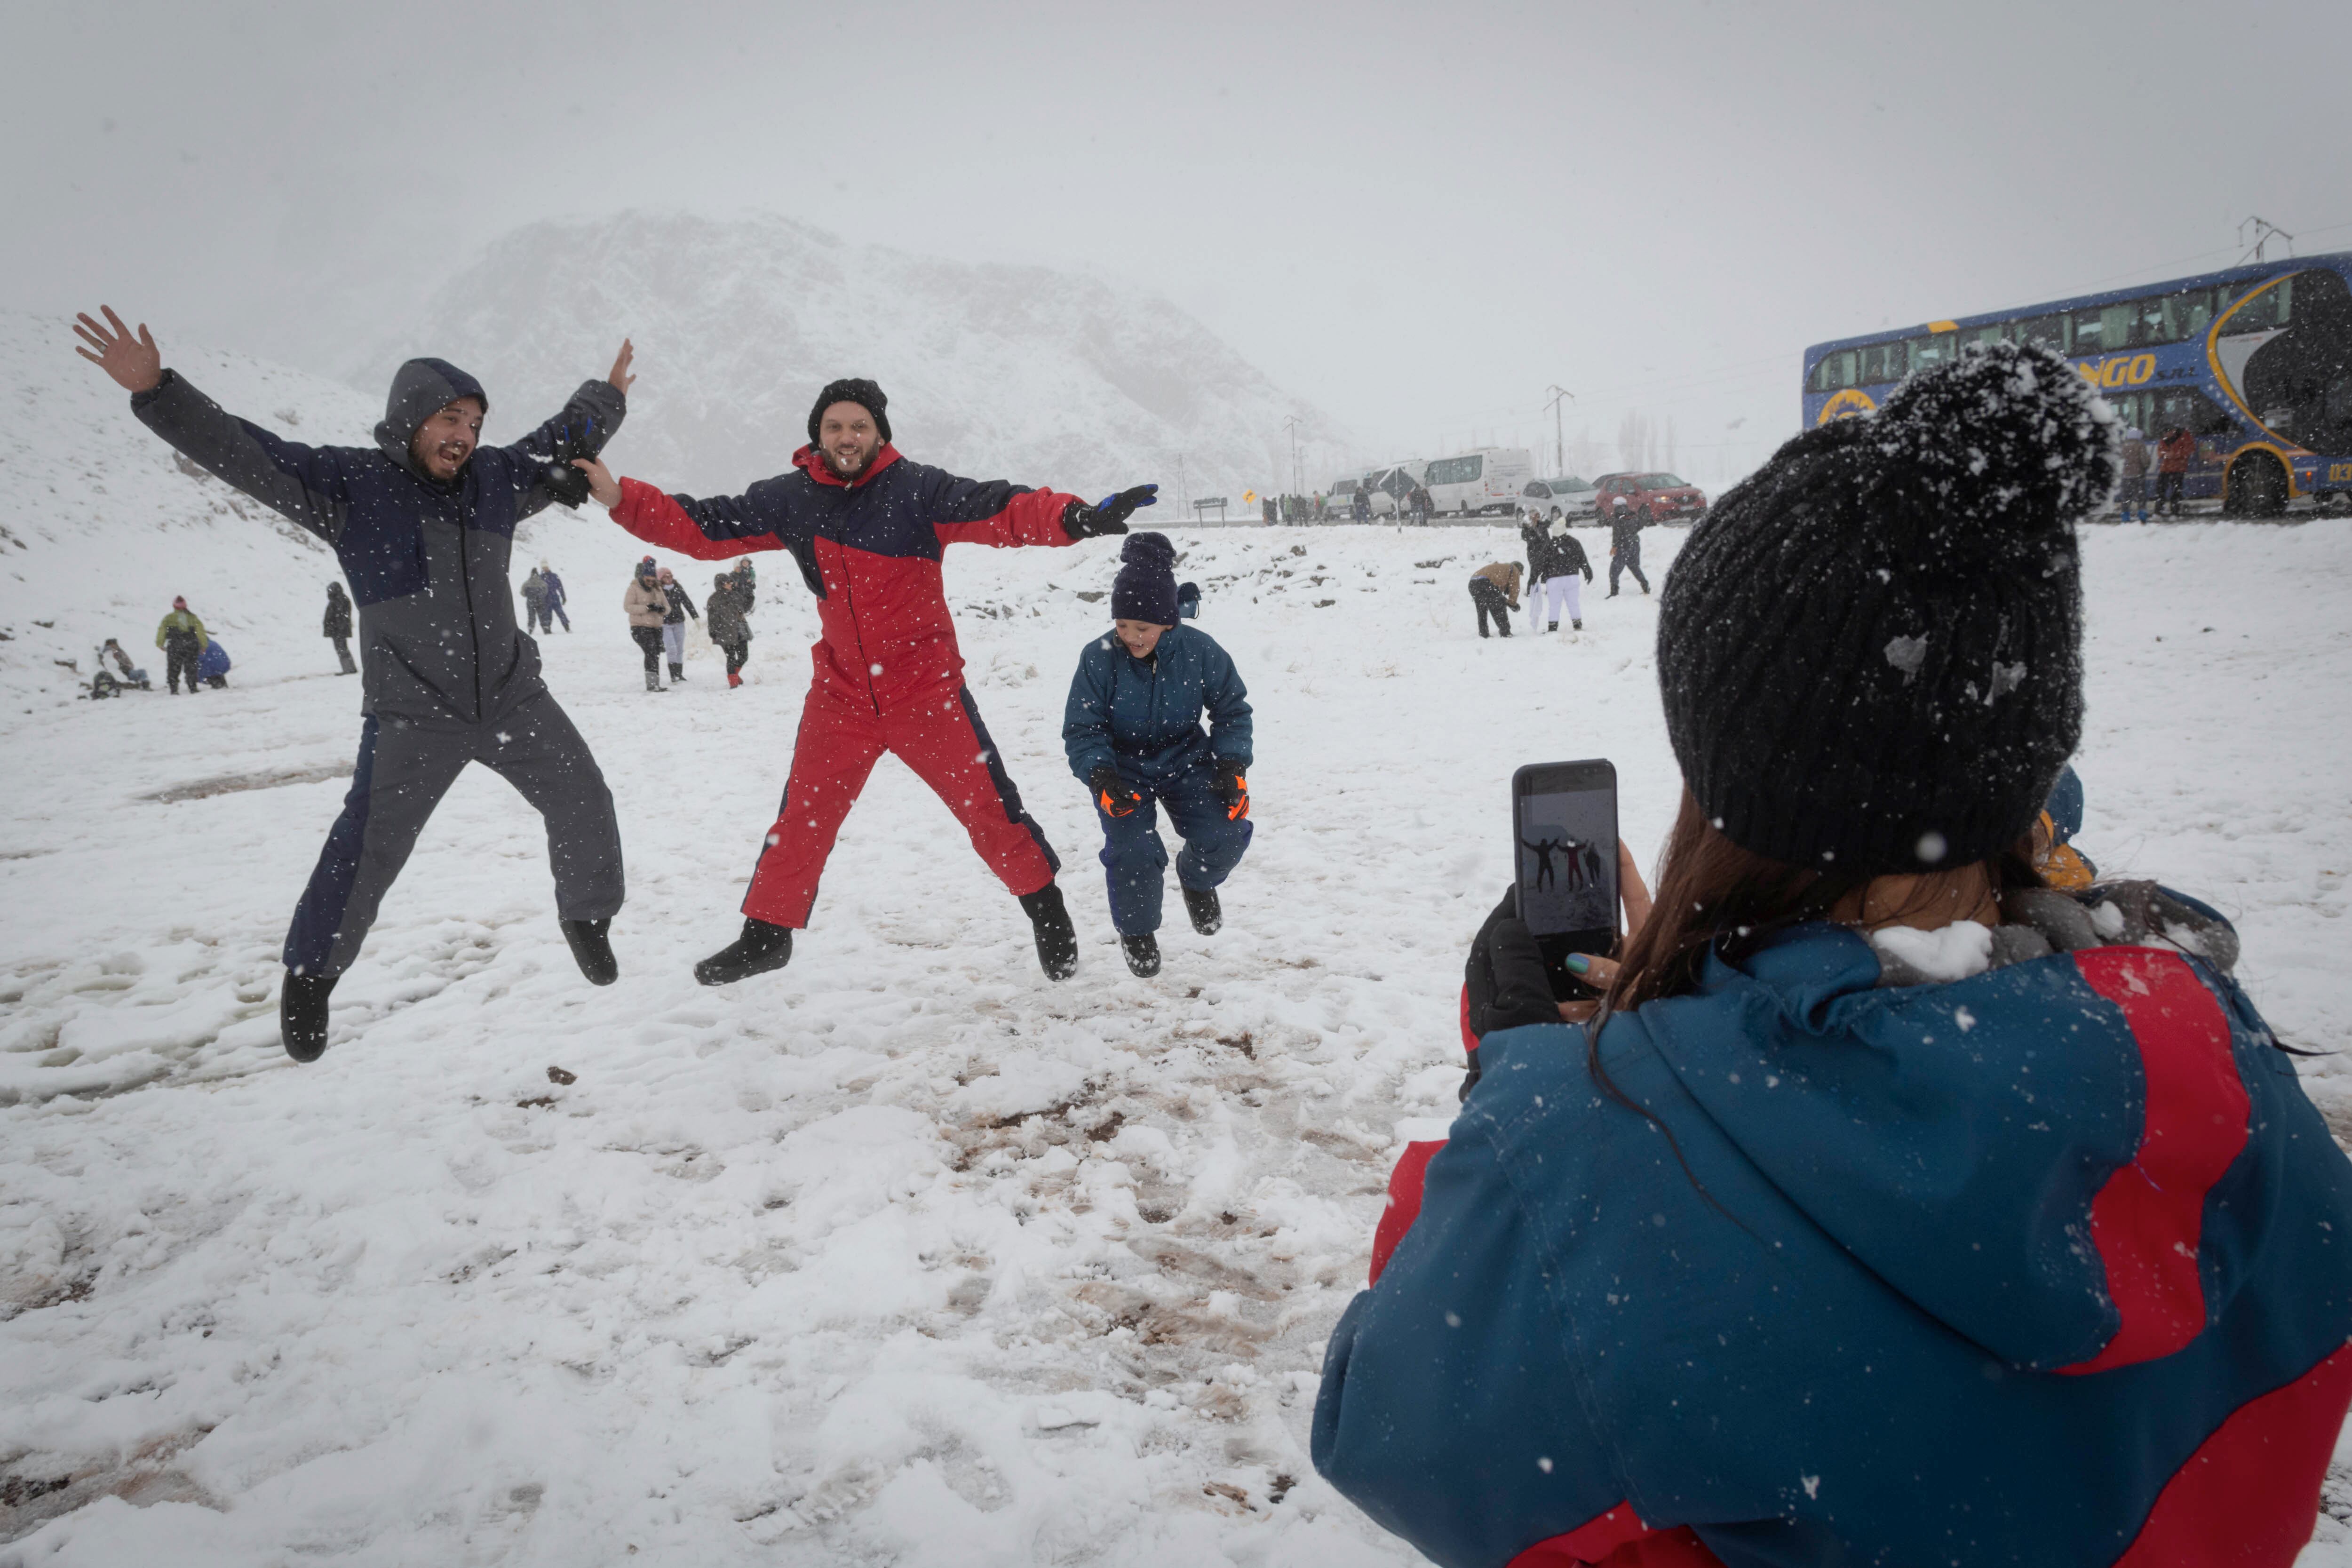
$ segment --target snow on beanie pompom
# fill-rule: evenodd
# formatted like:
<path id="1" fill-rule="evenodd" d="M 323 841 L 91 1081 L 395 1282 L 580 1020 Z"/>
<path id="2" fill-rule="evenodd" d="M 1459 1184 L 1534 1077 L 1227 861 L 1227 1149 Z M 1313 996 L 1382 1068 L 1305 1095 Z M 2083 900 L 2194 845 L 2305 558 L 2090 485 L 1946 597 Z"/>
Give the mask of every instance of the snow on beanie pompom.
<path id="1" fill-rule="evenodd" d="M 1147 531 L 1128 534 L 1121 549 L 1122 565 L 1116 578 L 1112 596 L 1113 619 L 1135 620 L 1169 627 L 1179 622 L 1178 591 L 1173 575 L 1176 551 L 1164 534 Z"/>
<path id="2" fill-rule="evenodd" d="M 836 403 L 849 402 L 860 405 L 872 416 L 882 441 L 887 443 L 892 439 L 890 426 L 886 413 L 887 399 L 876 383 L 866 378 L 844 378 L 830 383 L 821 391 L 811 410 L 807 424 L 808 439 L 813 446 L 818 443 L 821 420 L 825 409 Z"/>
<path id="3" fill-rule="evenodd" d="M 1991 344 L 1904 382 L 1874 415 L 1815 427 L 1787 442 L 1764 468 L 1723 495 L 1676 557 L 1662 594 L 1657 663 L 1669 737 L 1692 792 L 1717 828 L 1748 851 L 1796 866 L 1870 873 L 1922 871 L 1986 859 L 2024 837 L 2080 736 L 2083 719 L 2079 554 L 2073 526 L 2112 493 L 2118 470 L 2115 416 L 2064 358 L 2035 345 Z"/>

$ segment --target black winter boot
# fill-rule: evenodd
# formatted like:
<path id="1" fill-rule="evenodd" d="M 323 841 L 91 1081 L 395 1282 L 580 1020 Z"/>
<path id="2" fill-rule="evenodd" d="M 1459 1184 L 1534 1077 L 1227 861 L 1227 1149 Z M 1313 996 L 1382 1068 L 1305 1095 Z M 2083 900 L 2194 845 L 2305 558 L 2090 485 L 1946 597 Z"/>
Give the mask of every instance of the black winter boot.
<path id="1" fill-rule="evenodd" d="M 1201 935 L 1214 935 L 1222 928 L 1222 911 L 1219 895 L 1215 889 L 1194 889 L 1179 886 L 1193 929 Z"/>
<path id="2" fill-rule="evenodd" d="M 668 667 L 670 678 L 673 683 L 682 683 L 686 678 L 682 664 L 672 662 Z"/>
<path id="3" fill-rule="evenodd" d="M 608 918 L 598 920 L 561 920 L 559 925 L 583 973 L 593 984 L 601 986 L 614 984 L 620 972 L 608 941 L 610 921 Z"/>
<path id="4" fill-rule="evenodd" d="M 1073 976 L 1078 965 L 1078 944 L 1059 886 L 1050 881 L 1046 886 L 1018 900 L 1032 923 L 1037 954 L 1042 968 L 1048 979 L 1058 982 Z"/>
<path id="5" fill-rule="evenodd" d="M 695 965 L 696 979 L 707 986 L 726 984 L 785 966 L 791 958 L 793 929 L 746 917 L 742 934 L 731 944 Z"/>
<path id="6" fill-rule="evenodd" d="M 1129 967 L 1136 976 L 1149 978 L 1158 974 L 1161 967 L 1161 957 L 1154 933 L 1146 932 L 1130 935 L 1121 934 L 1120 942 Z"/>
<path id="7" fill-rule="evenodd" d="M 313 1063 L 322 1055 L 328 1043 L 329 997 L 339 977 L 334 975 L 309 975 L 289 969 L 282 984 L 280 1001 L 281 1038 L 289 1057 L 299 1063 Z"/>
<path id="8" fill-rule="evenodd" d="M 1571 628 L 1575 630 L 1582 630 L 1582 624 L 1580 619 L 1575 619 L 1571 621 Z"/>

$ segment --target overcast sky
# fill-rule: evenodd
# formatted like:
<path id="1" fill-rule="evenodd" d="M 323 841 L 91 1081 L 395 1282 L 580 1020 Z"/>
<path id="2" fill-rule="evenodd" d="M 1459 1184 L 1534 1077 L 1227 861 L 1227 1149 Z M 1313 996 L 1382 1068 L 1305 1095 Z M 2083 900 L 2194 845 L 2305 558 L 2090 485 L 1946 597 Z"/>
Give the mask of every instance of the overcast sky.
<path id="1" fill-rule="evenodd" d="M 527 221 L 635 206 L 780 211 L 857 240 L 961 258 L 1079 268 L 1160 292 L 1193 311 L 1287 389 L 1361 431 L 1370 452 L 1424 457 L 1475 440 L 1549 440 L 1546 387 L 1574 390 L 1568 425 L 1612 441 L 1627 409 L 1675 421 L 1685 467 L 1708 474 L 1746 467 L 1796 425 L 1799 351 L 1811 341 L 2227 265 L 2250 214 L 2297 232 L 2300 250 L 2352 249 L 2352 118 L 2342 106 L 2352 4 L 1885 5 L 831 5 L 469 6 L 15 3 L 0 73 L 7 223 L 0 228 L 0 307 L 58 312 L 108 300 L 158 329 L 329 369 L 500 232 Z"/>

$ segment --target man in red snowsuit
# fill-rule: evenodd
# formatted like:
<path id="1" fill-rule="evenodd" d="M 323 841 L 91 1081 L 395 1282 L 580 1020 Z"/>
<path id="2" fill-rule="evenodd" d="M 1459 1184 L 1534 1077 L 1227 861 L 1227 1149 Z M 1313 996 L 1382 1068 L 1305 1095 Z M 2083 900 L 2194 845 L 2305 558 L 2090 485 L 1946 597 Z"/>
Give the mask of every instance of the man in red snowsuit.
<path id="1" fill-rule="evenodd" d="M 758 550 L 789 550 L 818 600 L 822 630 L 785 793 L 752 875 L 741 937 L 696 967 L 704 984 L 728 984 L 787 963 L 793 929 L 805 927 L 837 831 L 883 752 L 898 754 L 956 813 L 979 855 L 1019 899 L 1034 927 L 1041 966 L 1056 981 L 1076 972 L 1077 942 L 1055 877 L 1059 859 L 1025 810 L 961 679 L 963 665 L 942 587 L 940 558 L 948 542 L 1063 546 L 1097 534 L 1124 533 L 1130 512 L 1156 500 L 1156 485 L 1135 487 L 1092 507 L 1072 495 L 965 479 L 903 459 L 890 445 L 886 397 L 871 380 L 835 381 L 818 397 L 791 473 L 754 484 L 741 496 L 704 499 L 670 494 L 584 461 L 593 492 L 623 527 L 648 543 L 701 559 L 724 559 Z"/>

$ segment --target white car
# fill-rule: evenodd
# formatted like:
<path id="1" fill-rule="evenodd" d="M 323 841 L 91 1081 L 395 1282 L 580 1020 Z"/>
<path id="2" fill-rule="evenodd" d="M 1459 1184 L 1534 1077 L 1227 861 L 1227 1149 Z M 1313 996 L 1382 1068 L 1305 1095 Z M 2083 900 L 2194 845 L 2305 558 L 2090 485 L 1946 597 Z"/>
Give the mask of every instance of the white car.
<path id="1" fill-rule="evenodd" d="M 1591 517 L 1597 513 L 1599 490 L 1596 486 L 1578 477 L 1564 476 L 1557 478 L 1531 480 L 1522 493 L 1547 517 Z"/>

